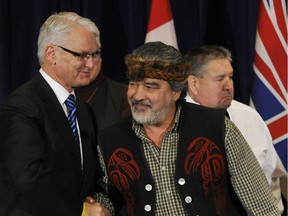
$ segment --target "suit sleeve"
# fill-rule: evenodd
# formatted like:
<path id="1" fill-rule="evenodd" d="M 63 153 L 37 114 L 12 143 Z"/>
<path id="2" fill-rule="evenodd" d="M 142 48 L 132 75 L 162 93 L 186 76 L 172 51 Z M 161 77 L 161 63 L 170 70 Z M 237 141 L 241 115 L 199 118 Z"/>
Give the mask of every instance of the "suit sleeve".
<path id="1" fill-rule="evenodd" d="M 50 178 L 51 172 L 53 172 L 48 165 L 47 148 L 45 141 L 47 138 L 41 125 L 44 124 L 39 116 L 44 114 L 30 101 L 24 100 L 22 101 L 17 101 L 17 105 L 11 103 L 2 108 L 0 112 L 0 162 L 0 212 L 7 208 L 26 211 L 35 215 L 57 215 L 52 211 L 57 209 L 59 215 L 70 215 L 67 209 L 69 209 L 67 200 L 70 197 L 63 197 L 63 194 L 59 194 L 51 184 L 55 179 Z M 67 211 L 61 213 L 62 208 Z M 76 214 L 71 212 L 72 216 Z"/>

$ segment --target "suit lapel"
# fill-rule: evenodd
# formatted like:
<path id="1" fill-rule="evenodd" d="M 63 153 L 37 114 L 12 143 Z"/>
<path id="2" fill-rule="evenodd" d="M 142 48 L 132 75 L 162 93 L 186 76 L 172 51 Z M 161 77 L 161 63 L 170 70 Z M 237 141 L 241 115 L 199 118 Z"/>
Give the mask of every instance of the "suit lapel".
<path id="1" fill-rule="evenodd" d="M 98 166 L 95 158 L 96 156 L 96 148 L 97 144 L 96 139 L 96 130 L 94 120 L 92 113 L 92 111 L 87 107 L 89 106 L 85 105 L 80 99 L 76 101 L 77 105 L 77 113 L 79 114 L 77 117 L 79 125 L 81 129 L 81 136 L 83 155 L 84 155 L 83 160 L 83 182 L 82 193 L 83 195 L 89 191 L 91 190 L 91 185 L 94 185 L 96 181 L 95 179 L 96 173 L 98 176 L 99 172 L 97 169 L 101 166 Z"/>
<path id="2" fill-rule="evenodd" d="M 79 158 L 79 154 L 77 152 L 75 140 L 72 133 L 69 123 L 64 111 L 57 98 L 54 92 L 46 81 L 41 75 L 40 73 L 34 76 L 33 80 L 32 80 L 37 89 L 42 100 L 45 105 L 45 109 L 46 109 L 48 114 L 51 121 L 54 125 L 59 135 L 62 138 L 63 142 L 62 142 L 65 146 L 68 142 L 70 144 L 72 150 L 75 155 L 75 159 Z M 79 160 L 77 160 L 77 164 L 79 164 L 75 167 L 79 167 L 79 171 L 80 171 Z"/>

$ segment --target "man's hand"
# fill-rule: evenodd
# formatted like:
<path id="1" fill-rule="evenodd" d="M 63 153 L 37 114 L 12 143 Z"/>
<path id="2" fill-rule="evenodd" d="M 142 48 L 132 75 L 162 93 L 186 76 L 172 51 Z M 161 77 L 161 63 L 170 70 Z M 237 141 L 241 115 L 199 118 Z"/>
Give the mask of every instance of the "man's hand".
<path id="1" fill-rule="evenodd" d="M 99 203 L 95 202 L 95 200 L 91 197 L 90 196 L 86 198 L 84 203 L 86 210 L 84 216 L 111 216 L 111 215 L 107 208 L 106 208 Z"/>

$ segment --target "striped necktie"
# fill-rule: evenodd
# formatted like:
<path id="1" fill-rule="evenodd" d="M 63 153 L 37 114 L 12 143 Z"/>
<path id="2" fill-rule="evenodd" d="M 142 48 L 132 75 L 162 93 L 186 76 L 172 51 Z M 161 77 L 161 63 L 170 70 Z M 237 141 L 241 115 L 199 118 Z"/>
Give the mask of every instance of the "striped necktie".
<path id="1" fill-rule="evenodd" d="M 68 98 L 66 99 L 65 103 L 67 107 L 68 111 L 68 121 L 69 121 L 76 144 L 80 145 L 79 144 L 79 137 L 77 128 L 76 119 L 76 105 L 75 98 L 73 94 L 70 94 Z"/>

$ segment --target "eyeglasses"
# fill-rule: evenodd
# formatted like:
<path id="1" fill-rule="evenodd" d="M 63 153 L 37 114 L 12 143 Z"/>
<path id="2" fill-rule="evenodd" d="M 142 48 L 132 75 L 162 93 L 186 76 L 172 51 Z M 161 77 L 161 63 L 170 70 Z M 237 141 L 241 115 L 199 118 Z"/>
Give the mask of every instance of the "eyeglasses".
<path id="1" fill-rule="evenodd" d="M 100 57 L 101 53 L 102 52 L 97 50 L 95 53 L 78 53 L 74 51 L 68 49 L 61 46 L 56 46 L 67 52 L 73 55 L 73 56 L 77 57 L 77 60 L 80 61 L 87 61 L 90 57 L 91 55 L 92 57 L 92 59 L 95 60 Z"/>

